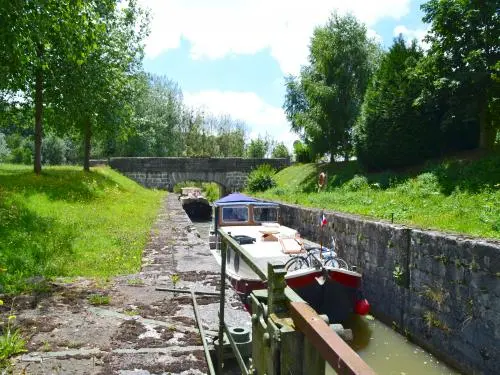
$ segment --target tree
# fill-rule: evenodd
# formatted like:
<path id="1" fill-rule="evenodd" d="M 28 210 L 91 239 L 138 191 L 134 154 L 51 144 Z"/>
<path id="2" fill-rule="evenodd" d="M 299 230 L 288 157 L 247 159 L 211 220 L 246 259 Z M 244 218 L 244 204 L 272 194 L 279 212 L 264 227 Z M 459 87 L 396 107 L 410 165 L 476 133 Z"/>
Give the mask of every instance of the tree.
<path id="1" fill-rule="evenodd" d="M 366 37 L 366 27 L 359 23 L 352 15 L 340 16 L 334 13 L 325 26 L 316 28 L 311 41 L 309 60 L 309 65 L 302 68 L 299 81 L 290 76 L 287 80 L 287 92 L 284 107 L 287 116 L 292 123 L 292 129 L 302 134 L 306 144 L 310 146 L 314 154 L 330 153 L 332 163 L 336 155 L 343 155 L 347 160 L 352 148 L 351 135 L 353 126 L 358 115 L 366 88 L 375 65 L 378 47 Z"/>
<path id="2" fill-rule="evenodd" d="M 252 139 L 249 144 L 247 150 L 247 158 L 265 158 L 269 151 L 271 145 L 271 141 L 268 135 L 262 137 L 259 135 L 256 139 Z"/>
<path id="3" fill-rule="evenodd" d="M 41 171 L 41 149 L 43 129 L 44 109 L 54 99 L 45 94 L 47 87 L 71 84 L 61 79 L 61 63 L 71 61 L 77 64 L 82 64 L 91 52 L 98 47 L 99 39 L 94 29 L 102 27 L 96 14 L 101 8 L 107 6 L 101 1 L 81 1 L 69 3 L 57 0 L 24 1 L 20 0 L 1 0 L 0 7 L 0 70 L 4 79 L 0 80 L 0 89 L 23 94 L 25 105 L 34 107 L 35 122 L 34 133 L 34 170 L 38 175 Z"/>
<path id="4" fill-rule="evenodd" d="M 453 103 L 448 114 L 448 118 L 464 117 L 463 109 L 466 105 L 469 111 L 465 116 L 476 117 L 479 123 L 479 138 L 478 143 L 481 148 L 491 148 L 495 142 L 496 134 L 500 125 L 497 117 L 500 110 L 500 85 L 497 79 L 500 74 L 499 56 L 500 52 L 499 42 L 500 38 L 500 18 L 498 10 L 498 2 L 491 0 L 431 0 L 421 6 L 425 14 L 423 21 L 431 24 L 431 29 L 426 39 L 430 44 L 429 57 L 435 65 L 436 74 L 433 79 L 438 91 L 444 89 L 454 93 L 453 98 L 461 98 Z"/>
<path id="5" fill-rule="evenodd" d="M 224 157 L 243 157 L 245 152 L 245 142 L 247 134 L 247 128 L 244 122 L 232 118 L 228 115 L 222 115 L 215 118 L 206 117 L 206 123 L 213 121 L 214 130 L 214 134 L 216 134 L 216 141 L 220 154 L 217 156 Z"/>
<path id="6" fill-rule="evenodd" d="M 180 156 L 185 148 L 184 138 L 182 134 L 184 106 L 182 102 L 182 93 L 178 84 L 163 76 L 157 76 L 150 74 L 140 74 L 137 91 L 134 102 L 133 119 L 134 126 L 127 129 L 125 137 L 117 142 L 115 151 L 118 155 L 137 156 Z"/>
<path id="7" fill-rule="evenodd" d="M 439 126 L 426 115 L 426 108 L 414 104 L 419 96 L 423 86 L 421 79 L 417 76 L 415 70 L 418 63 L 423 57 L 423 53 L 414 40 L 408 47 L 401 34 L 394 42 L 387 54 L 383 56 L 379 68 L 375 74 L 367 90 L 359 119 L 355 129 L 355 135 L 356 153 L 359 161 L 366 167 L 370 169 L 381 169 L 414 164 L 438 153 L 440 144 Z"/>
<path id="8" fill-rule="evenodd" d="M 142 41 L 146 34 L 146 20 L 141 9 L 136 7 L 135 1 L 129 1 L 128 7 L 117 8 L 116 3 L 112 0 L 108 0 L 96 9 L 93 33 L 99 38 L 99 43 L 88 55 L 86 61 L 77 61 L 65 60 L 60 63 L 64 68 L 64 80 L 73 84 L 51 87 L 54 96 L 58 96 L 57 108 L 68 124 L 72 125 L 81 131 L 84 142 L 84 170 L 89 171 L 89 163 L 91 151 L 91 140 L 93 135 L 98 134 L 102 136 L 107 133 L 116 134 L 117 129 L 127 124 L 132 115 L 132 101 L 134 97 L 134 91 L 139 79 L 138 75 L 143 55 L 143 46 Z"/>
<path id="9" fill-rule="evenodd" d="M 142 74 L 134 103 L 134 116 L 132 121 L 135 125 L 127 129 L 125 137 L 116 140 L 113 153 L 118 155 L 137 156 L 206 156 L 219 157 L 244 156 L 247 130 L 245 124 L 226 115 L 215 116 L 198 109 L 187 107 L 183 102 L 183 96 L 178 84 L 165 77 L 161 77 L 150 74 Z"/>
<path id="10" fill-rule="evenodd" d="M 312 155 L 312 153 L 309 147 L 298 140 L 297 140 L 293 143 L 294 155 L 295 161 L 299 163 L 309 163 L 313 161 L 314 159 Z"/>
<path id="11" fill-rule="evenodd" d="M 272 157 L 275 158 L 289 158 L 290 156 L 290 154 L 287 147 L 285 146 L 283 142 L 279 142 L 274 148 L 272 152 Z"/>

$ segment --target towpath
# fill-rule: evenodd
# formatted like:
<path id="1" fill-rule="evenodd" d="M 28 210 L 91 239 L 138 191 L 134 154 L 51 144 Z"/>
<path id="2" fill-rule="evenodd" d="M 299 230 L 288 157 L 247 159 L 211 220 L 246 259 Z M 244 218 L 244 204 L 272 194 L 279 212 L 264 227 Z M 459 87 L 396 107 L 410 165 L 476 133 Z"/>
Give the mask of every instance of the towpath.
<path id="1" fill-rule="evenodd" d="M 19 296 L 2 307 L 1 314 L 10 314 L 11 305 L 16 316 L 16 323 L 28 339 L 28 352 L 16 358 L 12 373 L 17 374 L 100 374 L 141 375 L 164 374 L 205 374 L 208 370 L 198 329 L 195 321 L 190 294 L 182 294 L 155 290 L 157 286 L 174 287 L 173 282 L 178 274 L 177 288 L 213 292 L 219 290 L 219 269 L 209 250 L 206 235 L 200 236 L 181 207 L 176 195 L 170 193 L 165 199 L 152 232 L 150 241 L 144 252 L 141 273 L 118 277 L 105 284 L 82 278 L 68 283 L 61 281 L 51 283 L 46 290 L 27 296 Z M 197 300 L 204 327 L 208 334 L 214 336 L 217 331 L 218 296 L 198 296 Z M 250 326 L 249 317 L 232 289 L 226 295 L 226 319 L 229 325 Z"/>

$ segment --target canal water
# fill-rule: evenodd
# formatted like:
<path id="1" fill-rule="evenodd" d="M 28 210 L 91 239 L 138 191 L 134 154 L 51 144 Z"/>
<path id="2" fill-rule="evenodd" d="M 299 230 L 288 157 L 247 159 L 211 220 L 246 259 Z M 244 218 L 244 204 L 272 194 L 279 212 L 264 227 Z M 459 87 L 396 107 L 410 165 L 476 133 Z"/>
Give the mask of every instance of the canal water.
<path id="1" fill-rule="evenodd" d="M 409 341 L 390 327 L 375 319 L 368 319 L 365 317 L 353 316 L 352 320 L 346 323 L 345 326 L 353 330 L 354 341 L 351 343 L 351 347 L 357 352 L 364 361 L 380 375 L 439 375 L 458 374 L 460 373 L 452 369 L 418 346 Z M 331 369 L 327 369 L 326 374 L 328 375 L 336 373 Z"/>
<path id="2" fill-rule="evenodd" d="M 353 330 L 354 341 L 350 344 L 353 348 L 375 372 L 381 375 L 453 375 L 460 373 L 452 369 L 418 346 L 412 343 L 388 326 L 377 320 L 358 316 L 354 316 L 352 320 L 346 323 L 345 326 Z M 211 222 L 206 220 L 205 222 L 193 222 L 201 237 L 207 238 Z M 328 368 L 325 375 L 331 375 L 336 373 L 330 368 Z"/>

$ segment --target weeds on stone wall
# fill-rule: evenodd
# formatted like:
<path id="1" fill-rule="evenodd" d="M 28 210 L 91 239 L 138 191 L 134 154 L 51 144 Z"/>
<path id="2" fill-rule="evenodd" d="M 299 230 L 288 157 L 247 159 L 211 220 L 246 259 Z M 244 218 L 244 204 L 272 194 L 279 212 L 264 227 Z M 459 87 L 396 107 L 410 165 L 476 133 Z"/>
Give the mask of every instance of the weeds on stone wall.
<path id="1" fill-rule="evenodd" d="M 405 274 L 402 267 L 398 265 L 396 265 L 392 273 L 395 283 L 400 286 L 403 286 L 405 281 Z"/>
<path id="2" fill-rule="evenodd" d="M 439 320 L 437 316 L 434 312 L 430 311 L 426 311 L 423 315 L 423 319 L 429 329 L 434 327 L 442 330 L 447 333 L 451 333 L 451 329 L 447 326 L 447 324 Z"/>
<path id="3" fill-rule="evenodd" d="M 439 288 L 432 288 L 428 286 L 426 286 L 424 290 L 421 294 L 421 295 L 425 297 L 434 303 L 438 308 L 440 310 L 443 303 L 446 298 L 446 295 L 443 289 Z"/>

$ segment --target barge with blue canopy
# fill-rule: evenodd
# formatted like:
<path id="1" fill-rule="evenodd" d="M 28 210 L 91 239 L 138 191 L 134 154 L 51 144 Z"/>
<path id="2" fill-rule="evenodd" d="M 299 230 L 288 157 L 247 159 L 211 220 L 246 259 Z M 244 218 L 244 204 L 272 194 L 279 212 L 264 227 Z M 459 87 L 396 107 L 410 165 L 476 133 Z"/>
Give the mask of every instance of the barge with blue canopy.
<path id="1" fill-rule="evenodd" d="M 183 208 L 190 218 L 192 220 L 209 220 L 212 215 L 212 207 L 210 203 L 207 199 L 202 193 L 201 189 L 197 187 L 186 187 L 181 189 L 181 194 L 179 198 L 181 202 Z"/>

